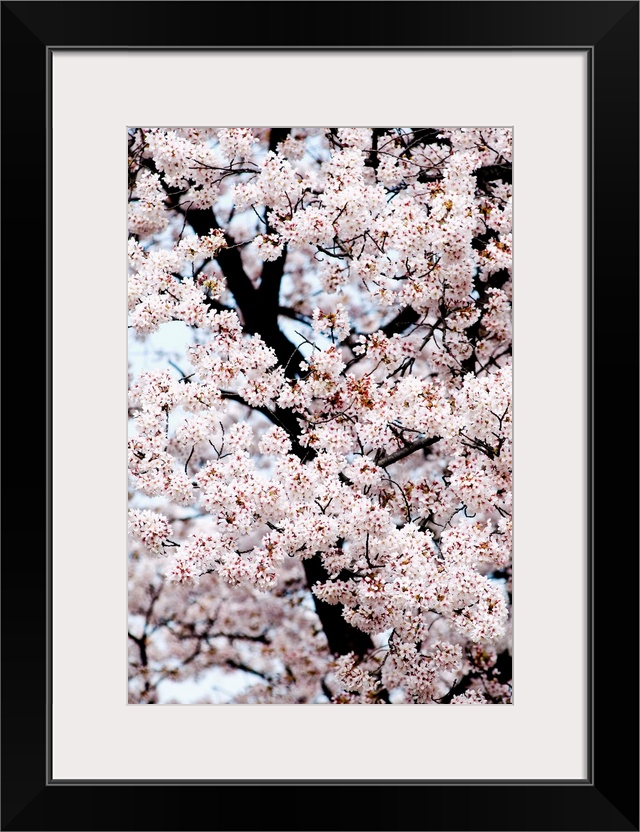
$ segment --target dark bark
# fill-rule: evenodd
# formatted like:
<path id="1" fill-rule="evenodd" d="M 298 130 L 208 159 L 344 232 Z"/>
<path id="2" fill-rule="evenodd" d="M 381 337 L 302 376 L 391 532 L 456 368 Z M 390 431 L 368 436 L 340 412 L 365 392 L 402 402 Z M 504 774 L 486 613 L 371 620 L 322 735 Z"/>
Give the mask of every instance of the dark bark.
<path id="1" fill-rule="evenodd" d="M 435 128 L 412 128 L 413 132 L 413 139 L 409 142 L 408 149 L 419 144 L 425 145 L 436 144 L 449 147 L 451 146 L 451 141 L 447 138 L 437 138 L 441 131 L 441 129 Z"/>
<path id="2" fill-rule="evenodd" d="M 478 294 L 478 304 L 484 312 L 484 308 L 488 299 L 487 290 L 490 288 L 501 288 L 506 283 L 510 276 L 508 270 L 501 270 L 488 276 L 486 280 L 481 280 L 481 271 L 474 277 L 474 287 Z M 467 336 L 472 343 L 477 343 L 483 323 L 481 314 L 479 319 L 466 330 Z M 475 373 L 476 369 L 477 357 L 474 349 L 470 356 L 461 362 L 462 371 L 466 373 Z M 484 249 L 485 244 L 480 237 L 475 237 L 473 243 L 480 247 L 478 250 Z"/>
<path id="3" fill-rule="evenodd" d="M 419 316 L 417 312 L 410 306 L 405 306 L 393 319 L 380 329 L 387 337 L 404 332 L 410 326 L 418 322 Z"/>
<path id="4" fill-rule="evenodd" d="M 387 128 L 373 128 L 372 133 L 372 139 L 371 150 L 364 163 L 367 166 L 372 168 L 377 171 L 380 159 L 378 151 L 379 149 L 379 139 L 387 132 Z"/>
<path id="5" fill-rule="evenodd" d="M 352 652 L 361 657 L 373 648 L 373 643 L 369 635 L 351 626 L 342 616 L 342 605 L 332 605 L 314 597 L 315 608 L 323 626 L 330 650 L 333 654 L 342 655 Z M 303 563 L 309 589 L 317 582 L 324 583 L 330 578 L 321 561 L 320 557 L 317 553 L 314 557 L 305 559 Z"/>
<path id="6" fill-rule="evenodd" d="M 260 312 L 261 316 L 271 319 L 277 319 L 279 304 L 279 300 L 280 288 L 286 260 L 286 247 L 281 256 L 274 261 L 266 261 L 263 265 L 260 285 L 257 291 Z"/>
<path id="7" fill-rule="evenodd" d="M 292 128 L 271 128 L 269 138 L 269 151 L 275 151 L 278 144 L 285 140 L 288 136 Z"/>
<path id="8" fill-rule="evenodd" d="M 428 437 L 419 439 L 398 450 L 391 454 L 380 459 L 377 464 L 381 467 L 385 468 L 392 464 L 409 456 L 419 450 L 423 450 L 439 441 L 441 437 Z"/>
<path id="9" fill-rule="evenodd" d="M 497 180 L 501 180 L 508 184 L 512 184 L 512 167 L 511 163 L 490 165 L 479 168 L 474 171 L 478 184 L 485 189 L 488 182 Z"/>
<path id="10" fill-rule="evenodd" d="M 244 270 L 240 250 L 231 238 L 227 238 L 228 248 L 221 249 L 216 255 L 216 259 L 225 277 L 229 289 L 233 295 L 242 316 L 245 331 L 250 334 L 258 334 L 268 346 L 273 349 L 287 376 L 292 378 L 298 375 L 300 362 L 304 358 L 297 348 L 278 327 L 279 294 L 286 256 L 285 252 L 278 260 L 264 263 L 261 285 L 256 289 Z M 212 209 L 188 209 L 184 211 L 186 219 L 198 235 L 208 235 L 212 228 L 216 229 L 220 227 Z"/>

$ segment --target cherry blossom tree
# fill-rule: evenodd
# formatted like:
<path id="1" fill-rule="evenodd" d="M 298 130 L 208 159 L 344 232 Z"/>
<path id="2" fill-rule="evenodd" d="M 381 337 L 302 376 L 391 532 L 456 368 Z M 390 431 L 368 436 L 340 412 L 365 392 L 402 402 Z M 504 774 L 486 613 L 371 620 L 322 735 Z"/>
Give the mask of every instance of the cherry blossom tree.
<path id="1" fill-rule="evenodd" d="M 130 362 L 129 514 L 130 702 L 184 701 L 185 685 L 198 692 L 188 702 L 497 704 L 511 702 L 512 415 L 511 410 L 511 133 L 509 129 L 382 128 L 158 129 L 129 129 L 129 329 L 132 347 L 145 342 L 156 357 L 144 367 Z"/>

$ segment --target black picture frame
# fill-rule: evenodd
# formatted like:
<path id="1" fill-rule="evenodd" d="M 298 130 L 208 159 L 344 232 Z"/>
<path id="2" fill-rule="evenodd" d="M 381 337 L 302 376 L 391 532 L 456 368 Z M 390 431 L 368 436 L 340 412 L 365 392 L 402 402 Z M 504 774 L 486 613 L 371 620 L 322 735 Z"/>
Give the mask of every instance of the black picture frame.
<path id="1" fill-rule="evenodd" d="M 3 207 L 5 310 L 24 300 L 25 280 L 39 318 L 20 341 L 20 351 L 6 350 L 6 379 L 25 379 L 42 394 L 32 405 L 48 415 L 39 438 L 40 467 L 47 460 L 47 477 L 38 475 L 12 440 L 17 460 L 5 463 L 11 529 L 33 528 L 32 512 L 48 519 L 23 558 L 10 530 L 2 559 L 2 763 L 2 830 L 336 829 L 334 805 L 338 805 L 341 829 L 554 830 L 638 830 L 638 553 L 635 516 L 637 486 L 621 485 L 620 472 L 626 465 L 635 484 L 637 398 L 629 392 L 637 381 L 638 241 L 638 2 L 307 2 L 82 2 L 2 2 Z M 50 59 L 54 49 L 204 48 L 388 49 L 580 49 L 589 52 L 591 88 L 589 322 L 589 494 L 590 694 L 589 769 L 586 781 L 316 781 L 312 782 L 52 781 L 50 764 L 51 370 L 50 176 L 48 153 L 50 130 Z M 28 265 L 22 248 L 12 243 L 23 238 L 29 232 Z M 198 25 L 173 26 L 167 21 L 196 20 Z M 403 12 L 410 8 L 413 25 L 406 29 Z M 562 680 L 553 680 L 554 695 L 562 695 Z M 156 796 L 150 790 L 170 787 Z"/>

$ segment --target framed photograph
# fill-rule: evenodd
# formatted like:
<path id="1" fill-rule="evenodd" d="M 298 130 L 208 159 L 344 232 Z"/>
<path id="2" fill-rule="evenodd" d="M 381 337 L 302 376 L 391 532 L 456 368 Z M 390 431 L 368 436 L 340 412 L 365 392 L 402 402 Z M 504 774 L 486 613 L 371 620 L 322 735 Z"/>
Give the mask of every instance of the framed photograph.
<path id="1" fill-rule="evenodd" d="M 627 466 L 638 416 L 629 389 L 637 377 L 638 225 L 638 2 L 570 2 L 133 2 L 2 2 L 5 276 L 10 311 L 26 308 L 10 291 L 34 275 L 36 326 L 17 333 L 8 378 L 35 365 L 46 431 L 15 444 L 23 458 L 7 467 L 44 486 L 35 502 L 21 488 L 18 516 L 41 515 L 44 531 L 23 548 L 14 537 L 3 554 L 3 829 L 285 829 L 638 830 L 637 549 L 620 459 Z M 23 354 L 38 332 L 45 340 L 26 367 Z"/>

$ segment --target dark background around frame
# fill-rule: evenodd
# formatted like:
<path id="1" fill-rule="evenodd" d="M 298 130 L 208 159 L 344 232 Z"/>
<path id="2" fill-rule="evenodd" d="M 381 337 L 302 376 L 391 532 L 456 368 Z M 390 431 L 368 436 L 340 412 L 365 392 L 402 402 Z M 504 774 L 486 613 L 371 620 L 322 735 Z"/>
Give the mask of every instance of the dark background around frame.
<path id="1" fill-rule="evenodd" d="M 2 2 L 3 223 L 4 241 L 2 252 L 5 310 L 24 302 L 23 281 L 29 279 L 35 320 L 16 349 L 4 349 L 5 379 L 31 379 L 26 404 L 50 414 L 43 393 L 50 380 L 49 304 L 43 304 L 47 276 L 47 65 L 50 48 L 212 47 L 367 48 L 592 48 L 593 269 L 590 290 L 590 408 L 591 412 L 590 509 L 592 723 L 589 779 L 586 783 L 332 781 L 307 783 L 166 783 L 168 790 L 155 793 L 161 782 L 47 783 L 48 640 L 46 557 L 50 541 L 48 480 L 36 472 L 6 489 L 5 530 L 29 510 L 29 529 L 39 515 L 43 530 L 23 553 L 12 541 L 2 557 L 2 671 L 2 830 L 334 829 L 333 808 L 339 800 L 342 828 L 352 830 L 638 830 L 638 614 L 637 488 L 622 491 L 617 478 L 622 465 L 636 475 L 637 446 L 638 174 L 638 2 L 373 2 Z M 6 480 L 26 467 L 5 445 Z M 43 471 L 51 427 L 37 437 Z M 542 688 L 540 695 L 562 695 L 561 680 L 554 680 L 551 694 Z M 23 400 L 16 398 L 7 409 L 15 415 Z M 28 260 L 20 244 L 28 236 Z M 561 169 L 543 175 L 562 177 Z"/>

